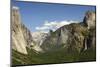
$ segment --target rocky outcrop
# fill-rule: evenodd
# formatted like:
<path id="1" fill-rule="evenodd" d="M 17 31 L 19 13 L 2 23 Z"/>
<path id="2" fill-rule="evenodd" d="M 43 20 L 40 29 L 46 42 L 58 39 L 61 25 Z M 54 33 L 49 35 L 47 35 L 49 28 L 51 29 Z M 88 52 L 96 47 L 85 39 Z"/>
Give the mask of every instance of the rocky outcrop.
<path id="1" fill-rule="evenodd" d="M 62 49 L 66 49 L 67 52 L 70 52 L 75 51 L 80 52 L 84 50 L 86 50 L 93 46 L 95 46 L 96 42 L 95 41 L 96 38 L 95 33 L 96 28 L 95 30 L 95 12 L 89 11 L 87 12 L 86 13 L 86 14 L 84 18 L 84 21 L 80 23 L 74 23 L 67 25 L 63 26 L 55 31 L 56 32 L 52 32 L 43 43 L 41 46 L 42 49 L 44 49 L 44 51 L 52 51 Z"/>
<path id="2" fill-rule="evenodd" d="M 91 11 L 87 11 L 84 18 L 83 22 L 88 28 L 89 29 L 97 27 L 96 26 L 96 16 L 95 12 Z"/>
<path id="3" fill-rule="evenodd" d="M 83 22 L 85 25 L 86 28 L 87 26 L 89 33 L 89 34 L 87 38 L 87 48 L 93 47 L 94 49 L 96 46 L 96 13 L 92 11 L 87 11 L 84 18 Z"/>
<path id="4" fill-rule="evenodd" d="M 31 45 L 34 46 L 34 42 L 31 35 L 30 31 L 26 28 L 24 24 L 20 23 L 22 22 L 21 19 L 19 11 L 19 8 L 17 7 L 12 7 L 12 14 L 11 18 L 12 18 L 11 24 L 12 28 L 11 26 L 11 31 L 12 37 L 11 35 L 12 39 L 12 49 L 13 49 L 21 53 L 26 54 L 27 54 L 27 52 L 26 47 L 30 47 Z"/>

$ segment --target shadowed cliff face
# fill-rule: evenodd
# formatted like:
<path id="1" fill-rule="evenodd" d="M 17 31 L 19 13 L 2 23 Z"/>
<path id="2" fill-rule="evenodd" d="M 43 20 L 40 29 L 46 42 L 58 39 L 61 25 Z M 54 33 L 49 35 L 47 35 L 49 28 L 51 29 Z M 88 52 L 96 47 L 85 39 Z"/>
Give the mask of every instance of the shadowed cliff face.
<path id="1" fill-rule="evenodd" d="M 74 23 L 67 25 L 63 26 L 55 31 L 56 32 L 52 32 L 43 43 L 41 46 L 42 49 L 44 49 L 44 51 L 52 51 L 62 49 L 64 49 L 62 48 L 66 49 L 67 52 L 75 51 L 80 52 L 88 49 L 93 47 L 94 49 L 95 47 L 96 42 L 96 38 L 95 33 L 96 33 L 95 24 L 96 23 L 95 20 L 95 13 L 91 11 L 87 11 L 89 12 L 86 12 L 86 14 L 84 18 L 84 21 L 80 23 Z"/>
<path id="2" fill-rule="evenodd" d="M 34 40 L 33 42 L 32 37 L 29 30 L 25 27 L 25 25 L 20 22 L 22 22 L 21 19 L 19 11 L 19 8 L 15 7 L 13 7 L 12 10 L 12 17 L 11 15 L 12 20 L 11 25 L 12 23 L 11 27 L 12 25 L 11 29 L 12 37 L 11 35 L 12 39 L 12 49 L 13 49 L 21 53 L 26 54 L 27 54 L 26 46 L 27 47 L 28 47 L 32 45 L 33 47 L 34 45 Z"/>

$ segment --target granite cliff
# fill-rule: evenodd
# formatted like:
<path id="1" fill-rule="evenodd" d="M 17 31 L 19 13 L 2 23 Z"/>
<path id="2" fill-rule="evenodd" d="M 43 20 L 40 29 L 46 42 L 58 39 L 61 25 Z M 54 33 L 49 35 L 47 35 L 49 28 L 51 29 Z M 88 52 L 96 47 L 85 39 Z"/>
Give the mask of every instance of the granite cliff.
<path id="1" fill-rule="evenodd" d="M 81 52 L 81 51 L 89 49 L 91 47 L 95 46 L 96 42 L 95 43 L 96 39 L 95 41 L 96 37 L 95 39 L 96 35 L 96 33 L 95 29 L 96 31 L 95 27 L 96 29 L 95 22 L 96 24 L 95 17 L 95 12 L 89 11 L 87 11 L 85 16 L 83 22 L 79 23 L 74 23 L 67 25 L 65 25 L 58 29 L 54 32 L 51 32 L 50 36 L 47 37 L 41 46 L 42 49 L 44 49 L 44 51 L 52 51 L 62 49 L 66 49 L 66 52 L 70 52 L 75 51 Z"/>
<path id="2" fill-rule="evenodd" d="M 19 52 L 24 54 L 28 54 L 27 51 L 26 47 L 34 46 L 35 45 L 33 40 L 32 37 L 30 30 L 28 30 L 28 28 L 22 23 L 20 14 L 19 9 L 18 7 L 12 7 L 12 14 L 11 18 L 12 18 L 11 24 L 12 28 L 11 26 L 11 31 L 12 37 L 11 35 L 12 39 L 12 49 L 13 49 Z"/>

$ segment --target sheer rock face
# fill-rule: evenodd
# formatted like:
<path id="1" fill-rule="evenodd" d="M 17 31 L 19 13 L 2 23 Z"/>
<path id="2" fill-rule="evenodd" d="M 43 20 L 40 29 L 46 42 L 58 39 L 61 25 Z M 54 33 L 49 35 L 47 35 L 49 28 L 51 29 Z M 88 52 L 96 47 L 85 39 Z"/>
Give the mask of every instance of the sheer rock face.
<path id="1" fill-rule="evenodd" d="M 46 39 L 45 40 L 41 46 L 41 48 L 45 51 L 49 51 L 58 50 L 63 48 L 67 50 L 66 51 L 70 52 L 71 50 L 71 52 L 74 51 L 80 52 L 84 50 L 86 50 L 92 47 L 95 48 L 96 41 L 95 43 L 96 39 L 95 32 L 96 29 L 95 28 L 95 15 L 94 11 L 93 14 L 90 10 L 90 14 L 92 14 L 87 17 L 88 14 L 86 14 L 85 19 L 86 20 L 82 23 L 73 23 L 68 25 L 62 26 L 62 27 L 58 29 L 54 32 L 51 33 L 50 36 L 46 37 L 48 38 Z"/>
<path id="2" fill-rule="evenodd" d="M 79 24 L 75 23 L 68 25 L 66 25 L 64 26 L 55 31 L 56 32 L 51 33 L 51 35 L 45 40 L 41 46 L 42 49 L 43 47 L 44 51 L 49 51 L 61 49 L 66 48 L 66 51 L 76 51 L 80 52 L 84 47 L 85 33 L 86 31 L 87 33 L 87 29 Z"/>
<path id="3" fill-rule="evenodd" d="M 11 27 L 12 25 L 11 29 L 12 37 L 11 35 L 12 39 L 12 49 L 13 49 L 21 53 L 26 54 L 27 54 L 27 52 L 26 47 L 31 45 L 35 45 L 34 44 L 32 40 L 32 37 L 29 30 L 24 26 L 25 25 L 21 23 L 21 19 L 20 15 L 19 10 L 17 7 L 13 7 L 12 10 L 12 17 L 11 15 L 12 20 L 11 25 L 12 23 Z"/>
<path id="4" fill-rule="evenodd" d="M 94 47 L 95 49 L 96 45 L 96 13 L 92 11 L 87 11 L 84 18 L 83 23 L 85 24 L 89 31 L 89 35 L 87 39 L 87 43 L 88 45 L 86 46 L 90 47 Z"/>
<path id="5" fill-rule="evenodd" d="M 96 17 L 95 12 L 91 11 L 87 11 L 83 21 L 85 23 L 88 28 L 89 29 L 97 27 L 96 26 Z"/>

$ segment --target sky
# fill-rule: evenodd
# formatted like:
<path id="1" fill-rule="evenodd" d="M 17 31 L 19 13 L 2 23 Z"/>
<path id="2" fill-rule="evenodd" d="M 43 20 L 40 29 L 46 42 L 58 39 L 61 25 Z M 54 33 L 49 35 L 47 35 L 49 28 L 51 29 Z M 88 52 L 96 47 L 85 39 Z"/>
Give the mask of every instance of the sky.
<path id="1" fill-rule="evenodd" d="M 32 31 L 32 32 L 41 31 L 46 31 L 46 32 L 50 30 L 50 29 L 55 30 L 60 27 L 64 25 L 69 24 L 75 22 L 75 23 L 80 22 L 82 21 L 86 12 L 86 11 L 90 10 L 95 11 L 95 6 L 87 6 L 77 5 L 65 4 L 67 5 L 63 4 L 59 4 L 47 3 L 31 2 L 18 1 L 12 0 L 12 7 L 18 7 L 21 15 L 22 23 L 24 23 L 26 27 Z"/>

